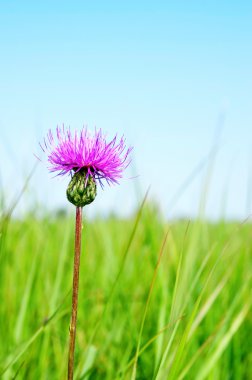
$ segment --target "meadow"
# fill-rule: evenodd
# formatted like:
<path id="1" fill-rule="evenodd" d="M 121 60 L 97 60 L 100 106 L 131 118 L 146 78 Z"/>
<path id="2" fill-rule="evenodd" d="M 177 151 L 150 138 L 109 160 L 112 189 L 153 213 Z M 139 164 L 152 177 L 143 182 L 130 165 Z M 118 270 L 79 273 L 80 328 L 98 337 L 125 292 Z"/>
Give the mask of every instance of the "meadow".
<path id="1" fill-rule="evenodd" d="M 251 279 L 252 225 L 249 221 L 239 222 L 220 221 L 213 224 L 202 219 L 173 221 L 169 223 L 162 218 L 157 207 L 145 200 L 130 219 L 121 219 L 112 216 L 106 219 L 87 220 L 84 213 L 77 337 L 76 342 L 75 379 L 95 379 L 100 380 L 133 379 L 144 380 L 157 379 L 228 380 L 251 379 L 252 358 L 251 349 Z M 74 215 L 50 215 L 38 218 L 28 215 L 20 221 L 7 213 L 2 215 L 0 242 L 0 338 L 0 378 L 4 380 L 15 379 L 65 379 L 67 371 L 68 333 L 70 319 L 74 234 Z"/>

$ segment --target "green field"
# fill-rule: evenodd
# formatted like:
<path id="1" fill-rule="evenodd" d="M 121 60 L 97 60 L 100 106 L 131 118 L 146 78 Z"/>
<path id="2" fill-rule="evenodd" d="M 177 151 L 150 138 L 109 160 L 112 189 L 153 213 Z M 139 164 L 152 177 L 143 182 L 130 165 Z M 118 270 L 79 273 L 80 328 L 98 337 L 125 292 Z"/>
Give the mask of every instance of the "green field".
<path id="1" fill-rule="evenodd" d="M 156 208 L 146 202 L 131 219 L 121 220 L 114 217 L 89 221 L 85 219 L 85 208 L 83 224 L 83 242 L 81 262 L 78 324 L 76 344 L 76 379 L 123 379 L 216 380 L 251 379 L 252 358 L 251 349 L 251 313 L 252 225 L 248 222 L 220 222 L 213 224 L 199 220 L 191 221 L 164 222 Z M 68 333 L 71 309 L 71 294 L 74 236 L 74 216 L 44 217 L 33 219 L 31 215 L 20 221 L 7 216 L 1 219 L 0 252 L 0 290 L 1 294 L 0 315 L 0 378 L 4 380 L 15 379 L 49 380 L 66 379 L 68 347 Z"/>

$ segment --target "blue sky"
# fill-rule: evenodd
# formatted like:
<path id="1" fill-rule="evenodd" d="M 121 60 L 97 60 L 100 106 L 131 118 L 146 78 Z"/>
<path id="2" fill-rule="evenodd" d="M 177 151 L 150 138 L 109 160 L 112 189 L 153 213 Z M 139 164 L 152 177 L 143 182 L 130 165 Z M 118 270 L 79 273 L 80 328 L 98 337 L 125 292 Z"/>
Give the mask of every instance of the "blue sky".
<path id="1" fill-rule="evenodd" d="M 1 185 L 11 200 L 36 162 L 33 153 L 39 153 L 38 141 L 42 140 L 48 129 L 63 124 L 79 129 L 84 125 L 101 128 L 111 137 L 117 132 L 125 135 L 129 144 L 134 146 L 133 162 L 120 186 L 109 188 L 99 192 L 98 198 L 93 207 L 88 208 L 89 214 L 106 213 L 112 211 L 127 214 L 133 209 L 150 184 L 151 188 L 150 197 L 157 201 L 166 216 L 194 216 L 198 214 L 200 199 L 207 177 L 209 183 L 207 196 L 206 213 L 209 217 L 226 216 L 244 218 L 251 212 L 250 187 L 252 176 L 252 3 L 248 1 L 175 1 L 101 2 L 74 1 L 34 2 L 0 1 L 0 166 Z M 65 190 L 68 180 L 52 179 L 43 165 L 39 164 L 31 181 L 29 190 L 20 205 L 22 211 L 33 204 L 58 207 L 66 205 Z M 218 151 L 210 166 L 206 158 L 213 145 L 214 135 L 218 136 Z M 201 165 L 195 176 L 191 175 L 202 161 L 206 164 Z M 136 181 L 126 178 L 138 175 Z"/>

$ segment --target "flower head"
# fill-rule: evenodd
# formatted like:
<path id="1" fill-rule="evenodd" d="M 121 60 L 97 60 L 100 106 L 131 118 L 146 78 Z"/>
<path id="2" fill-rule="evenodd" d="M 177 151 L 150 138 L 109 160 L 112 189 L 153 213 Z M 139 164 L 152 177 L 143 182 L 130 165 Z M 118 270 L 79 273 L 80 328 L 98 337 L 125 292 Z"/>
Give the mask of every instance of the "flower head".
<path id="1" fill-rule="evenodd" d="M 65 130 L 64 126 L 61 128 L 57 127 L 55 137 L 50 129 L 48 133 L 43 145 L 40 145 L 43 151 L 48 154 L 49 170 L 52 172 L 58 172 L 58 175 L 74 174 L 67 191 L 67 196 L 69 201 L 78 206 L 85 205 L 92 202 L 96 195 L 96 179 L 103 188 L 103 179 L 109 184 L 117 183 L 122 176 L 124 169 L 129 165 L 130 161 L 129 155 L 132 149 L 131 147 L 126 150 L 125 139 L 124 137 L 118 140 L 116 135 L 111 141 L 107 142 L 104 135 L 101 130 L 97 131 L 92 135 L 85 127 L 78 133 L 76 130 L 73 134 L 69 128 Z"/>
<path id="2" fill-rule="evenodd" d="M 118 141 L 116 136 L 111 141 L 107 142 L 101 130 L 95 132 L 92 136 L 87 129 L 83 128 L 79 133 L 76 130 L 73 134 L 69 128 L 65 130 L 64 126 L 61 128 L 57 127 L 55 138 L 51 130 L 48 131 L 47 137 L 44 141 L 44 146 L 41 145 L 42 150 L 48 153 L 49 170 L 52 172 L 58 172 L 58 175 L 64 175 L 73 171 L 78 172 L 84 170 L 86 173 L 86 181 L 91 177 L 98 180 L 103 187 L 102 180 L 106 180 L 108 184 L 117 183 L 122 176 L 123 171 L 130 163 L 129 155 L 132 149 L 131 147 L 126 149 L 124 136 Z"/>

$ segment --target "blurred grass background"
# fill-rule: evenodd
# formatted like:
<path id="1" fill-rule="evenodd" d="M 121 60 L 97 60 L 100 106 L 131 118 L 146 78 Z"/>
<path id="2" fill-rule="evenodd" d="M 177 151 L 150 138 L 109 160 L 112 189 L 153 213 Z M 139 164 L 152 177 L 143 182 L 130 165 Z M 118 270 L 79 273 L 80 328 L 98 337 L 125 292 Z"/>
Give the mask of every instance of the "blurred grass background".
<path id="1" fill-rule="evenodd" d="M 145 199 L 134 216 L 128 219 L 113 218 L 88 220 L 84 212 L 77 339 L 76 344 L 76 368 L 75 379 L 198 379 L 250 379 L 252 365 L 251 342 L 251 269 L 252 225 L 248 222 L 207 222 L 199 218 L 193 221 L 180 220 L 169 223 L 163 220 L 157 207 Z M 68 344 L 68 332 L 70 317 L 74 235 L 74 217 L 58 213 L 38 218 L 28 215 L 22 220 L 12 218 L 11 214 L 5 213 L 1 217 L 0 254 L 0 333 L 1 337 L 0 354 L 0 379 L 66 379 Z"/>

